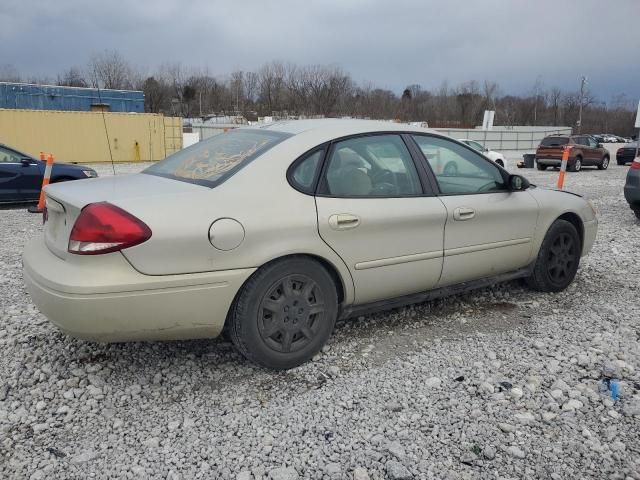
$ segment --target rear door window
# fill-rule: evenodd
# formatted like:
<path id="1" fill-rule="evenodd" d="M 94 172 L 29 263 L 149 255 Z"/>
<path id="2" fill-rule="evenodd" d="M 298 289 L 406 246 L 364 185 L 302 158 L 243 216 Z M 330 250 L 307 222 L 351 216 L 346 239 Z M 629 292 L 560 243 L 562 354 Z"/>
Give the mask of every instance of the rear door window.
<path id="1" fill-rule="evenodd" d="M 423 192 L 416 168 L 408 149 L 399 135 L 383 134 L 352 138 L 338 142 L 333 145 L 324 177 L 321 186 L 321 193 L 325 195 L 343 197 L 392 197 L 421 195 Z"/>

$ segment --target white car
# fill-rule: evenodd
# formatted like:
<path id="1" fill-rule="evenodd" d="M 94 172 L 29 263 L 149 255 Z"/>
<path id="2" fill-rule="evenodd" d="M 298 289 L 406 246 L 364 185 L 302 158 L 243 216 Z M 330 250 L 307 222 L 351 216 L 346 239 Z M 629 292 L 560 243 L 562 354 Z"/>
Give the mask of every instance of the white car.
<path id="1" fill-rule="evenodd" d="M 275 369 L 290 368 L 305 362 L 322 348 L 338 319 L 417 302 L 522 277 L 536 290 L 557 292 L 569 286 L 576 274 L 580 258 L 591 250 L 598 226 L 593 207 L 580 195 L 534 187 L 522 176 L 512 175 L 472 149 L 439 133 L 418 127 L 383 122 L 333 119 L 279 122 L 262 127 L 239 128 L 195 144 L 136 174 L 100 178 L 47 186 L 44 233 L 28 242 L 23 253 L 24 279 L 35 305 L 56 325 L 73 336 L 100 341 L 150 340 L 217 337 L 225 327 L 239 351 L 254 362 Z M 453 173 L 443 168 L 450 163 L 457 165 Z"/>
<path id="2" fill-rule="evenodd" d="M 477 151 L 481 153 L 494 162 L 502 167 L 506 166 L 505 165 L 505 159 L 502 153 L 490 150 L 486 148 L 479 142 L 467 139 L 459 139 L 457 140 L 469 146 Z"/>

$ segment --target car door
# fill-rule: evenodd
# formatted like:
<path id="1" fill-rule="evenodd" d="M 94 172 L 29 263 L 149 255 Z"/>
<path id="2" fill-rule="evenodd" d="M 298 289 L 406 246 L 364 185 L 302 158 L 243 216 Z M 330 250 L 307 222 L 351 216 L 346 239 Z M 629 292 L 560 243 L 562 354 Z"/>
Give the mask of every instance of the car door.
<path id="1" fill-rule="evenodd" d="M 576 136 L 573 140 L 579 150 L 582 157 L 582 165 L 591 165 L 591 160 L 590 151 L 586 137 L 582 136 Z"/>
<path id="2" fill-rule="evenodd" d="M 443 270 L 439 286 L 445 286 L 513 271 L 525 266 L 529 263 L 532 252 L 532 243 L 538 216 L 538 203 L 528 191 L 511 192 L 507 188 L 506 178 L 497 166 L 471 149 L 445 138 L 427 135 L 412 135 L 413 139 L 424 156 L 447 212 L 444 240 L 444 253 Z"/>
<path id="3" fill-rule="evenodd" d="M 587 138 L 587 142 L 589 146 L 590 153 L 591 159 L 591 165 L 599 165 L 603 157 L 602 150 L 598 147 L 598 143 L 595 138 L 589 136 L 585 138 Z"/>
<path id="4" fill-rule="evenodd" d="M 5 202 L 12 201 L 16 201 L 20 199 L 19 188 L 21 184 L 22 166 L 20 162 L 20 157 L 14 152 L 6 148 L 0 147 L 0 201 Z"/>
<path id="5" fill-rule="evenodd" d="M 362 304 L 424 291 L 433 288 L 440 279 L 443 260 L 443 234 L 447 211 L 442 203 L 429 188 L 425 167 L 416 165 L 402 134 L 377 134 L 352 137 L 332 143 L 328 151 L 316 194 L 319 233 L 324 241 L 341 257 L 350 270 L 355 286 L 355 303 Z"/>

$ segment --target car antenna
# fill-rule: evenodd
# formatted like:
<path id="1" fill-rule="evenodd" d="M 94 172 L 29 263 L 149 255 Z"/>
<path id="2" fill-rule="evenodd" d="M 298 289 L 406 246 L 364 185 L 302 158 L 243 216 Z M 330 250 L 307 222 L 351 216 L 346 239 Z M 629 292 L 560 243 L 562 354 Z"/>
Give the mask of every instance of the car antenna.
<path id="1" fill-rule="evenodd" d="M 107 143 L 113 172 L 114 176 L 116 175 L 115 166 L 112 153 L 106 120 L 105 115 L 104 108 L 105 106 L 102 101 L 101 94 L 101 90 L 99 86 L 98 78 L 95 78 L 95 83 L 97 90 L 100 107 Z"/>

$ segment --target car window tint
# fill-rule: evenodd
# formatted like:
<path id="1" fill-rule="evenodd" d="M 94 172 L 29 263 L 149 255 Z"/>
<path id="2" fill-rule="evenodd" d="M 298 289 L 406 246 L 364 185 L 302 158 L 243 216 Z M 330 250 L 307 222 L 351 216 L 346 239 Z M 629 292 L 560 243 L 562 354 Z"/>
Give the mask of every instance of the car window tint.
<path id="1" fill-rule="evenodd" d="M 597 147 L 597 142 L 594 138 L 590 137 L 588 137 L 588 140 L 589 146 L 593 147 Z"/>
<path id="2" fill-rule="evenodd" d="M 569 140 L 567 137 L 546 137 L 541 141 L 540 145 L 543 146 L 559 146 L 568 144 Z"/>
<path id="3" fill-rule="evenodd" d="M 19 163 L 20 161 L 20 157 L 13 152 L 0 148 L 0 163 Z"/>
<path id="4" fill-rule="evenodd" d="M 330 195 L 352 197 L 385 197 L 419 195 L 422 191 L 418 175 L 415 166 L 408 150 L 401 137 L 397 135 L 376 135 L 348 139 L 335 144 L 331 153 L 325 175 L 323 193 Z"/>
<path id="5" fill-rule="evenodd" d="M 316 172 L 320 161 L 324 154 L 324 148 L 310 153 L 307 156 L 297 163 L 291 175 L 291 179 L 295 187 L 307 193 L 312 193 L 313 184 L 316 176 Z"/>
<path id="6" fill-rule="evenodd" d="M 493 192 L 506 190 L 506 186 L 500 170 L 484 157 L 452 141 L 442 138 L 417 135 L 413 137 L 424 155 L 435 175 L 441 192 L 447 194 L 464 194 Z"/>
<path id="7" fill-rule="evenodd" d="M 480 152 L 484 151 L 484 147 L 479 143 L 474 141 L 469 141 L 468 143 L 471 147 Z"/>

